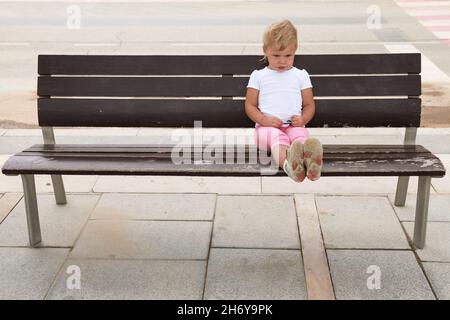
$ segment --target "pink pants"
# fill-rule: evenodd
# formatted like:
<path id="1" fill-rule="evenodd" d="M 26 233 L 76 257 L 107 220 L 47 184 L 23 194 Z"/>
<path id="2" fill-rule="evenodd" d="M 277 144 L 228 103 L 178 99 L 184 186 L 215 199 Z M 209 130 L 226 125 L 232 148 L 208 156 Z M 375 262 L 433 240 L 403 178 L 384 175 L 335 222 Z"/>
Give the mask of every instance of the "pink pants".
<path id="1" fill-rule="evenodd" d="M 270 150 L 276 145 L 280 144 L 285 145 L 289 147 L 294 140 L 299 140 L 303 143 L 307 139 L 309 138 L 309 133 L 307 129 L 303 127 L 294 127 L 290 125 L 287 127 L 276 128 L 274 127 L 261 126 L 257 123 L 255 130 L 255 142 L 258 148 L 265 151 Z"/>

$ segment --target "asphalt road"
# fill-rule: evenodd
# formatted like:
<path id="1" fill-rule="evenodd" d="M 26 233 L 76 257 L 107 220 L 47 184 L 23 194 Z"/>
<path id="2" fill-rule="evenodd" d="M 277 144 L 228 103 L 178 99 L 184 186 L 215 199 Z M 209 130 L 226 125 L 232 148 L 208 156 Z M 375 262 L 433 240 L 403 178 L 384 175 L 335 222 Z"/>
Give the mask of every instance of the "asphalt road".
<path id="1" fill-rule="evenodd" d="M 288 18 L 298 27 L 300 44 L 299 53 L 365 53 L 392 52 L 393 47 L 405 45 L 402 50 L 421 52 L 424 58 L 423 69 L 423 126 L 450 127 L 450 43 L 445 42 L 446 30 L 450 24 L 450 1 L 431 1 L 438 4 L 427 8 L 420 7 L 411 8 L 394 1 L 257 1 L 227 0 L 219 1 L 99 1 L 95 2 L 85 1 L 0 1 L 0 128 L 37 127 L 36 93 L 37 54 L 257 54 L 261 54 L 261 37 L 266 26 L 275 21 Z M 421 20 L 426 14 L 440 18 L 442 26 L 437 26 L 435 19 L 428 26 Z M 373 22 L 368 28 L 368 23 L 376 21 L 379 16 L 379 29 Z"/>

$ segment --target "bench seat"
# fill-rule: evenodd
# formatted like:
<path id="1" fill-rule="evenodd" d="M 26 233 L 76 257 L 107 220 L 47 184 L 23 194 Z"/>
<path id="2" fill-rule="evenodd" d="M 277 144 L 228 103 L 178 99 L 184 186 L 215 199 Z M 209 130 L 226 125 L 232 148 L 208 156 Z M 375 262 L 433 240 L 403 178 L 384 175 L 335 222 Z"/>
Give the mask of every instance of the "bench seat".
<path id="1" fill-rule="evenodd" d="M 219 145 L 208 146 L 209 152 L 203 153 L 203 160 L 194 161 L 194 149 L 191 149 L 190 164 L 174 164 L 171 158 L 171 152 L 174 145 L 112 145 L 63 144 L 51 145 L 37 144 L 8 159 L 3 167 L 2 172 L 7 175 L 30 174 L 94 175 L 171 175 L 194 176 L 260 176 L 264 166 L 262 161 L 250 161 L 257 156 L 254 146 L 235 146 L 234 154 L 235 158 L 238 150 L 245 150 L 245 159 L 240 165 L 235 159 L 231 165 L 226 163 L 226 147 L 222 146 L 222 164 L 214 164 L 212 159 L 204 155 L 211 153 L 211 149 Z M 324 145 L 324 163 L 321 176 L 418 176 L 441 177 L 445 176 L 445 169 L 440 160 L 424 147 L 419 145 Z M 274 176 L 286 176 L 280 168 Z M 252 154 L 253 158 L 248 158 Z"/>
<path id="2" fill-rule="evenodd" d="M 38 55 L 37 104 L 38 123 L 42 130 L 44 143 L 33 146 L 9 158 L 1 169 L 5 175 L 20 175 L 23 186 L 30 245 L 35 247 L 42 241 L 40 229 L 35 174 L 50 174 L 57 204 L 62 205 L 67 203 L 62 175 L 131 175 L 192 176 L 279 176 L 289 179 L 265 151 L 259 153 L 249 140 L 237 140 L 232 143 L 248 145 L 233 146 L 229 140 L 217 139 L 213 143 L 228 143 L 227 148 L 211 145 L 199 138 L 202 128 L 219 129 L 223 128 L 242 129 L 254 128 L 255 124 L 245 113 L 246 86 L 252 72 L 266 67 L 260 55 Z M 316 109 L 313 119 L 307 124 L 307 128 L 404 128 L 404 143 L 396 145 L 325 145 L 322 176 L 387 176 L 398 177 L 394 206 L 405 206 L 410 176 L 418 176 L 413 243 L 415 248 L 424 248 L 432 178 L 442 178 L 445 174 L 445 168 L 439 159 L 429 151 L 416 143 L 417 130 L 421 125 L 421 53 L 377 53 L 372 54 L 320 54 L 296 56 L 294 67 L 307 70 L 312 82 Z M 190 140 L 190 132 L 178 131 L 177 140 L 184 144 L 194 143 L 196 147 L 183 148 L 178 144 L 164 145 L 57 144 L 54 134 L 53 127 L 106 128 L 110 127 L 194 129 L 194 141 Z"/>

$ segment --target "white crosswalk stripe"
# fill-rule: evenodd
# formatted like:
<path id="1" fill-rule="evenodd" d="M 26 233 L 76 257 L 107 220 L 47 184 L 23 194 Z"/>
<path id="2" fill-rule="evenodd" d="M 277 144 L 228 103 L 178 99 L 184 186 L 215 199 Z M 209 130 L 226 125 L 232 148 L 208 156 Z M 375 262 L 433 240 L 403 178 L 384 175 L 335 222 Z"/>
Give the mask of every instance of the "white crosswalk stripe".
<path id="1" fill-rule="evenodd" d="M 398 6 L 400 7 L 411 16 L 415 17 L 422 25 L 426 27 L 438 38 L 449 45 L 450 45 L 450 0 L 434 1 L 412 0 L 395 0 Z"/>

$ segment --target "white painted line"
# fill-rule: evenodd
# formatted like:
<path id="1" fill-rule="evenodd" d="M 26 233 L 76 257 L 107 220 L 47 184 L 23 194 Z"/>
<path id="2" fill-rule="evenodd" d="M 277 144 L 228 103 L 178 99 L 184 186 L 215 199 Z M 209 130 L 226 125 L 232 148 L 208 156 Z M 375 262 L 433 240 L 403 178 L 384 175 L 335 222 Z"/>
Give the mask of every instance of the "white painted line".
<path id="1" fill-rule="evenodd" d="M 262 46 L 262 44 L 258 43 L 247 43 L 241 42 L 243 43 L 235 42 L 190 42 L 188 43 L 178 42 L 176 43 L 170 43 L 170 45 L 175 46 Z"/>
<path id="2" fill-rule="evenodd" d="M 432 26 L 450 26 L 450 19 L 446 20 L 419 20 L 422 25 L 431 27 Z"/>
<path id="3" fill-rule="evenodd" d="M 433 31 L 433 34 L 437 36 L 438 38 L 443 39 L 450 39 L 450 31 Z"/>
<path id="4" fill-rule="evenodd" d="M 450 77 L 445 73 L 430 60 L 425 54 L 421 53 L 421 68 L 422 68 L 421 74 L 423 82 L 450 82 Z M 408 44 L 399 44 L 395 45 L 391 44 L 384 44 L 387 50 L 388 50 L 392 53 L 420 53 L 420 52 L 415 46 Z"/>
<path id="5" fill-rule="evenodd" d="M 60 2 L 65 3 L 74 3 L 72 2 L 79 3 L 176 3 L 181 2 L 179 3 L 188 2 L 239 2 L 252 1 L 250 0 L 79 0 L 75 1 L 71 0 L 57 0 L 53 1 L 45 0 L 0 0 L 0 3 L 5 2 L 14 2 L 18 3 L 23 2 L 23 3 L 38 2 L 52 2 L 56 3 Z M 268 0 L 252 0 L 255 1 L 270 1 Z"/>
<path id="6" fill-rule="evenodd" d="M 450 8 L 446 8 L 448 7 L 438 10 L 435 9 L 431 10 L 424 10 L 423 8 L 417 9 L 406 9 L 405 11 L 409 14 L 413 16 L 435 16 L 450 15 Z"/>
<path id="7" fill-rule="evenodd" d="M 217 45 L 217 46 L 221 45 L 228 46 L 226 45 L 233 46 L 253 46 L 262 47 L 262 43 L 249 43 L 227 42 L 229 43 L 221 42 L 185 42 L 187 43 L 179 42 L 175 42 L 171 43 L 162 43 L 167 44 L 173 46 L 212 46 Z M 328 45 L 332 46 L 353 45 L 380 45 L 379 40 L 373 41 L 353 41 L 331 42 L 302 42 L 302 47 L 309 46 L 321 46 Z M 411 43 L 423 44 L 442 43 L 437 40 L 427 40 L 425 41 L 411 41 Z M 391 42 L 396 44 L 399 42 Z"/>
<path id="8" fill-rule="evenodd" d="M 27 46 L 31 44 L 27 42 L 26 42 L 0 42 L 0 45 L 5 46 Z"/>
<path id="9" fill-rule="evenodd" d="M 116 43 L 75 43 L 72 45 L 77 46 L 117 46 L 120 44 Z"/>
<path id="10" fill-rule="evenodd" d="M 450 6 L 450 2 L 448 1 L 424 1 L 404 2 L 398 2 L 397 0 L 397 4 L 401 7 L 404 8 L 423 7 L 431 7 Z"/>

